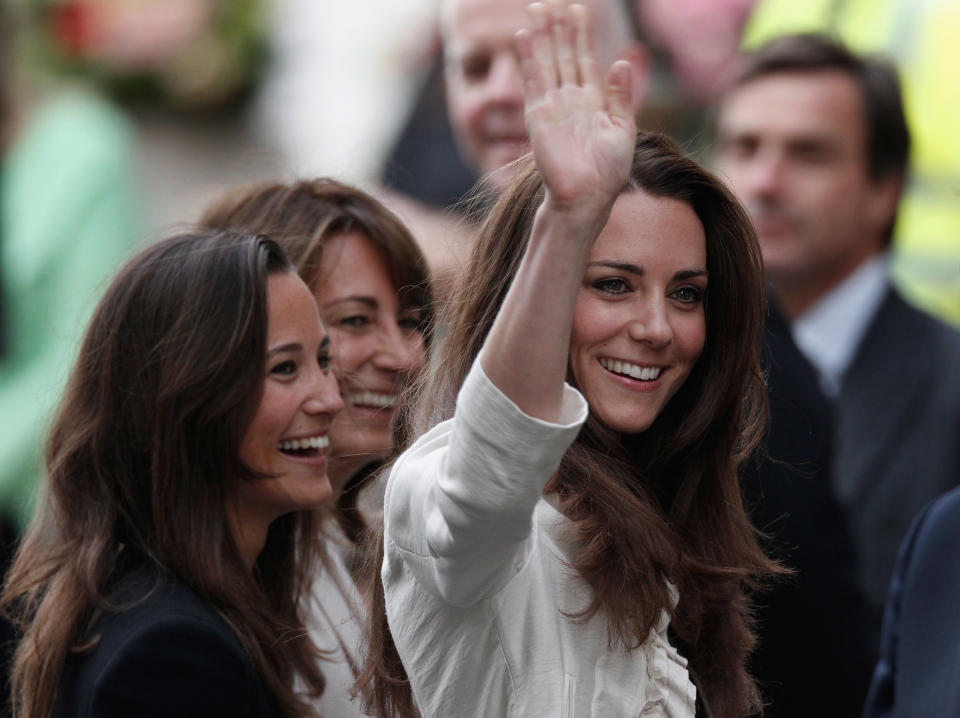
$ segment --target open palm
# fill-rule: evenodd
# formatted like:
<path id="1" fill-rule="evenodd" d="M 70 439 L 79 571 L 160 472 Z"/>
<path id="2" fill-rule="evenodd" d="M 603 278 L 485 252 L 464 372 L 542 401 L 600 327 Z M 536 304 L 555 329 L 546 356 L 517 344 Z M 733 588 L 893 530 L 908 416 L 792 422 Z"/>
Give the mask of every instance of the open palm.
<path id="1" fill-rule="evenodd" d="M 524 81 L 527 127 L 535 160 L 551 201 L 562 206 L 576 204 L 590 210 L 593 200 L 606 204 L 622 190 L 629 177 L 636 131 L 633 113 L 633 81 L 630 63 L 617 62 L 610 68 L 605 83 L 601 80 L 592 46 L 589 13 L 582 5 L 567 6 L 556 3 L 536 3 L 530 6 L 533 29 L 519 32 L 516 38 Z"/>

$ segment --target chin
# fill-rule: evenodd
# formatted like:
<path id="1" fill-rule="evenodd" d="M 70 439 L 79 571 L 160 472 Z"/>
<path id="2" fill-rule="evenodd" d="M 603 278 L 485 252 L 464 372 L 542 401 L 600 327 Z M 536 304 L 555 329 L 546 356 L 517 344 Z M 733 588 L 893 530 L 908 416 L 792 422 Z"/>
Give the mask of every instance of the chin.
<path id="1" fill-rule="evenodd" d="M 644 433 L 652 426 L 653 420 L 640 422 L 634 421 L 612 422 L 606 422 L 601 419 L 602 423 L 609 428 L 623 435 L 632 435 Z"/>
<path id="2" fill-rule="evenodd" d="M 618 412 L 610 413 L 600 410 L 596 410 L 591 407 L 591 410 L 597 420 L 605 427 L 620 434 L 626 435 L 643 433 L 650 428 L 657 416 L 641 415 L 626 415 Z"/>

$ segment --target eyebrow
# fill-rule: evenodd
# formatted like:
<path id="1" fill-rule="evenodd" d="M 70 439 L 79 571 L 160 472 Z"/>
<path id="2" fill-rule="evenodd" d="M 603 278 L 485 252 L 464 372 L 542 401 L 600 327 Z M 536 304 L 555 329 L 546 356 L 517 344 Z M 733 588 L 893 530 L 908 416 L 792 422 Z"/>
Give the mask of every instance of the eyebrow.
<path id="1" fill-rule="evenodd" d="M 356 295 L 349 296 L 340 298 L 327 302 L 323 306 L 325 308 L 348 302 L 358 302 L 372 309 L 376 309 L 379 306 L 377 300 L 371 297 Z"/>
<path id="2" fill-rule="evenodd" d="M 587 267 L 592 267 L 596 266 L 609 268 L 627 272 L 641 277 L 644 273 L 643 268 L 635 264 L 610 260 L 603 260 L 588 263 Z"/>
<path id="3" fill-rule="evenodd" d="M 270 349 L 267 354 L 268 358 L 283 353 L 294 353 L 303 351 L 303 345 L 299 343 L 291 343 Z"/>
<path id="4" fill-rule="evenodd" d="M 288 353 L 293 353 L 302 352 L 304 349 L 303 345 L 299 343 L 289 343 L 271 349 L 268 351 L 267 356 L 269 358 L 279 354 Z M 323 350 L 328 348 L 331 342 L 329 335 L 325 335 L 320 342 L 319 349 Z"/>
<path id="5" fill-rule="evenodd" d="M 588 263 L 587 267 L 603 267 L 623 271 L 638 276 L 642 276 L 646 273 L 642 266 L 631 263 L 608 260 L 603 260 Z M 673 275 L 674 280 L 683 280 L 701 276 L 708 277 L 710 273 L 704 268 L 696 268 L 692 269 L 680 270 Z"/>

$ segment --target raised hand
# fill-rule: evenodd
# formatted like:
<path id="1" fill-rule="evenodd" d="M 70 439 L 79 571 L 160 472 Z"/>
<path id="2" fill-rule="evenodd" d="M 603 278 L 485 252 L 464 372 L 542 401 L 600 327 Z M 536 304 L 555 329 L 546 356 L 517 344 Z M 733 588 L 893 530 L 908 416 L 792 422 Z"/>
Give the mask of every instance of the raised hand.
<path id="1" fill-rule="evenodd" d="M 550 0 L 529 5 L 531 28 L 519 31 L 515 38 L 524 84 L 527 129 L 536 163 L 547 190 L 546 204 L 566 211 L 581 210 L 588 213 L 609 207 L 628 181 L 635 139 L 634 100 L 632 69 L 626 61 L 615 62 L 610 68 L 604 83 L 598 68 L 594 50 L 590 14 L 585 6 L 577 4 L 567 6 L 565 0 Z"/>

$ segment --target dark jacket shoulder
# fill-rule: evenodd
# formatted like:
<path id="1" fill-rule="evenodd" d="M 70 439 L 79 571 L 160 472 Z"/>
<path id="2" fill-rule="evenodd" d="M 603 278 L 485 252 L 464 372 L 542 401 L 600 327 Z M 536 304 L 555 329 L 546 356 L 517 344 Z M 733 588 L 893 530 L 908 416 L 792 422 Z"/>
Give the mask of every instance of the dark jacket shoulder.
<path id="1" fill-rule="evenodd" d="M 250 659 L 235 633 L 218 613 L 177 579 L 151 571 L 136 571 L 123 578 L 108 598 L 113 609 L 98 616 L 86 636 L 93 643 L 88 649 L 68 655 L 52 718 L 107 718 L 117 716 L 150 718 L 154 716 L 255 717 L 272 715 L 267 694 Z"/>
<path id="2" fill-rule="evenodd" d="M 933 502 L 916 520 L 903 544 L 891 585 L 885 612 L 881 658 L 877 665 L 864 714 L 865 718 L 879 718 L 883 716 L 956 716 L 960 713 L 960 616 L 956 609 L 960 596 L 960 487 Z"/>

